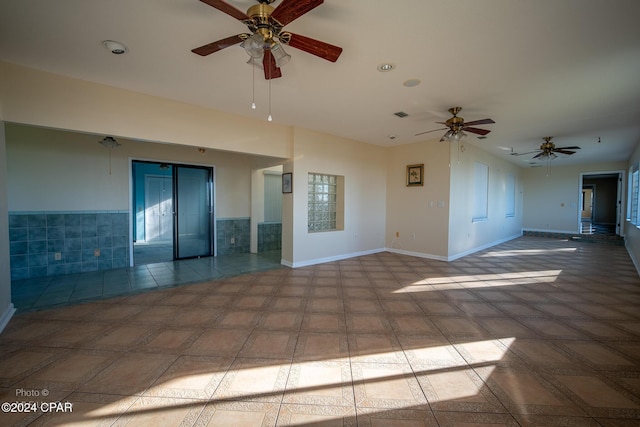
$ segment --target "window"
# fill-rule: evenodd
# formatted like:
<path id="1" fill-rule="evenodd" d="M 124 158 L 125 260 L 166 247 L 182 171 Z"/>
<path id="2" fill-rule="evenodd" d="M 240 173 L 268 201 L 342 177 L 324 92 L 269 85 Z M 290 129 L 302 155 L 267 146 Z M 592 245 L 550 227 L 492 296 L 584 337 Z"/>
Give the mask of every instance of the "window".
<path id="1" fill-rule="evenodd" d="M 308 173 L 308 232 L 314 232 L 338 230 L 343 229 L 343 177 L 316 173 Z"/>
<path id="2" fill-rule="evenodd" d="M 473 213 L 472 220 L 477 221 L 486 220 L 488 216 L 488 182 L 489 170 L 488 165 L 478 162 L 474 162 L 474 185 L 473 208 Z"/>
<path id="3" fill-rule="evenodd" d="M 639 194 L 639 172 L 636 165 L 631 172 L 629 178 L 629 194 L 628 201 L 629 199 L 628 215 L 628 219 L 633 225 L 638 225 L 638 218 L 639 210 L 638 212 Z"/>
<path id="4" fill-rule="evenodd" d="M 506 208 L 505 217 L 515 217 L 515 176 L 511 173 L 506 174 L 505 196 L 506 200 L 505 201 Z"/>

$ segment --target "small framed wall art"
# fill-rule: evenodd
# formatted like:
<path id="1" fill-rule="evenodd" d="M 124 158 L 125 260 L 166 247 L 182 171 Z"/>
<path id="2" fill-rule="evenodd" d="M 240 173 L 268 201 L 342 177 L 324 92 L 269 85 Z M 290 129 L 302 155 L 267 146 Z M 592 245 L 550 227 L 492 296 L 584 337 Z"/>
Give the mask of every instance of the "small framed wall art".
<path id="1" fill-rule="evenodd" d="M 292 193 L 292 173 L 285 173 L 283 174 L 282 175 L 282 193 Z"/>
<path id="2" fill-rule="evenodd" d="M 424 164 L 415 164 L 413 165 L 408 165 L 406 171 L 406 186 L 424 186 Z"/>

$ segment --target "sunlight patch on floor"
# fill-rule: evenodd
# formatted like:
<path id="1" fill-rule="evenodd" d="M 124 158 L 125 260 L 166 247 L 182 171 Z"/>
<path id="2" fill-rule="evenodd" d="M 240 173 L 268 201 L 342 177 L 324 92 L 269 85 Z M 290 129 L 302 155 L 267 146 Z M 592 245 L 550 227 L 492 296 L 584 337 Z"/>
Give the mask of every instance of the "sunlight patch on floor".
<path id="1" fill-rule="evenodd" d="M 502 274 L 486 274 L 444 277 L 440 278 L 432 278 L 416 281 L 411 284 L 395 290 L 391 293 L 412 293 L 454 289 L 455 288 L 474 288 L 491 287 L 514 286 L 526 284 L 541 283 L 551 283 L 556 281 L 562 270 L 542 270 L 540 271 L 526 271 L 514 273 Z"/>

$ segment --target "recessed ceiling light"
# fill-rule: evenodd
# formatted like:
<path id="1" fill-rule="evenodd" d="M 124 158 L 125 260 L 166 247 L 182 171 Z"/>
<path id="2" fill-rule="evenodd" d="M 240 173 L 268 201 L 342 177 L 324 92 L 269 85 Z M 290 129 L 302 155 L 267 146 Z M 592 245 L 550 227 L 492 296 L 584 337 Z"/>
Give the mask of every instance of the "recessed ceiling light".
<path id="1" fill-rule="evenodd" d="M 383 63 L 378 66 L 377 69 L 382 72 L 387 72 L 392 70 L 395 69 L 395 64 L 389 63 Z"/>
<path id="2" fill-rule="evenodd" d="M 119 42 L 111 40 L 106 40 L 102 42 L 103 46 L 114 54 L 118 55 L 123 54 L 127 51 L 127 47 L 123 44 Z"/>
<path id="3" fill-rule="evenodd" d="M 422 82 L 418 79 L 411 79 L 407 80 L 402 84 L 406 87 L 413 87 L 417 86 Z"/>

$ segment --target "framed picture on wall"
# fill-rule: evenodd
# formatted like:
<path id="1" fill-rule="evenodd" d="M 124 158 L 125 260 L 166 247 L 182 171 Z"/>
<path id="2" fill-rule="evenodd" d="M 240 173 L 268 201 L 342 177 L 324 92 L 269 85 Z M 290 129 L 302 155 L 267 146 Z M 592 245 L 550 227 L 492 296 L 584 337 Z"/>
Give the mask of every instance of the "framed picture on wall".
<path id="1" fill-rule="evenodd" d="M 283 174 L 282 175 L 282 193 L 292 193 L 292 173 L 285 173 Z"/>
<path id="2" fill-rule="evenodd" d="M 415 164 L 413 165 L 408 165 L 406 172 L 406 186 L 424 186 L 424 164 Z"/>

